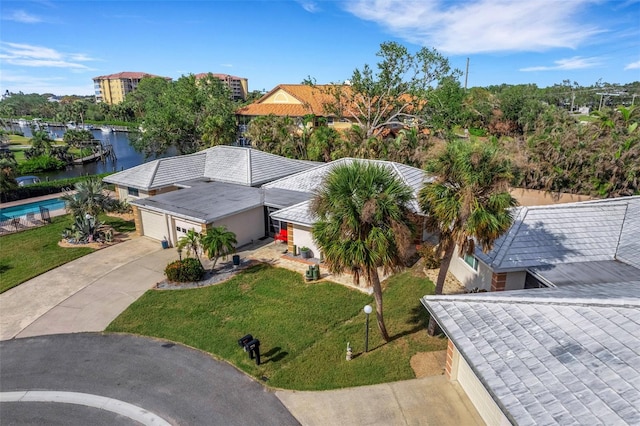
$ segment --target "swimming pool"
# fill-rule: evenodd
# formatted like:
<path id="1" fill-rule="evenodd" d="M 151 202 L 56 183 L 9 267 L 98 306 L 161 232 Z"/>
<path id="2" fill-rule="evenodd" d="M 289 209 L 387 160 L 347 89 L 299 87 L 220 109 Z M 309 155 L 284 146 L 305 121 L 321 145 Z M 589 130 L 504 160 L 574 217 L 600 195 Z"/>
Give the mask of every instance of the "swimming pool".
<path id="1" fill-rule="evenodd" d="M 57 198 L 53 199 L 45 200 L 4 208 L 0 208 L 0 221 L 4 221 L 16 217 L 24 216 L 30 213 L 40 213 L 40 207 L 45 207 L 51 211 L 65 208 L 65 202 Z"/>

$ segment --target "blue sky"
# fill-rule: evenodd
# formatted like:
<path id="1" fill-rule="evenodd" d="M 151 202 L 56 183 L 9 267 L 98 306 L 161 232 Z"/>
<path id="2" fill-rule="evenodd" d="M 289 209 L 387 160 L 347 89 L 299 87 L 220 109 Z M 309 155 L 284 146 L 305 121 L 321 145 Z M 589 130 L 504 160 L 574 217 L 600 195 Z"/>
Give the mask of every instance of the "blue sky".
<path id="1" fill-rule="evenodd" d="M 2 1 L 0 12 L 0 91 L 86 95 L 93 94 L 92 77 L 124 71 L 139 71 L 177 79 L 182 75 L 206 72 L 230 74 L 248 78 L 250 90 L 270 90 L 280 83 L 299 83 L 309 75 L 319 83 L 339 82 L 349 78 L 355 68 L 377 64 L 376 52 L 383 41 L 395 41 L 403 44 L 413 53 L 423 46 L 433 47 L 449 58 L 452 65 L 463 71 L 469 58 L 468 86 L 532 83 L 544 88 L 567 79 L 585 86 L 598 82 L 627 83 L 640 80 L 640 0 L 343 0 L 309 0 L 113 1 Z"/>

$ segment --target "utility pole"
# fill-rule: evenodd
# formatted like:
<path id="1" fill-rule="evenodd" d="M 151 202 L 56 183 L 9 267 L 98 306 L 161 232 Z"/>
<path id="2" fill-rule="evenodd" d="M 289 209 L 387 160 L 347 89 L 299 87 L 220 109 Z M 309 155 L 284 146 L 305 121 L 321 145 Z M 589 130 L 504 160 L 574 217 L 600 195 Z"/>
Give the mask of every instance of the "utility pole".
<path id="1" fill-rule="evenodd" d="M 604 92 L 600 93 L 596 93 L 596 94 L 601 96 L 601 97 L 598 110 L 600 111 L 603 105 L 605 96 L 609 97 L 610 96 L 620 96 L 620 93 L 609 93 Z"/>
<path id="2" fill-rule="evenodd" d="M 469 58 L 467 58 L 466 66 L 465 77 L 465 81 L 464 86 L 465 92 L 467 89 L 468 76 L 469 68 Z"/>

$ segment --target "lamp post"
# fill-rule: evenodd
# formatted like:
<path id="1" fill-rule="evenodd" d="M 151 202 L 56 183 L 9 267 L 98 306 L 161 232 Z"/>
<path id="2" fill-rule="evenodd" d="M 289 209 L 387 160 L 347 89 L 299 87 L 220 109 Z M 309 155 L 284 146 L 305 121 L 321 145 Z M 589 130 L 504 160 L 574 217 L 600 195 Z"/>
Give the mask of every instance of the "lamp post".
<path id="1" fill-rule="evenodd" d="M 363 309 L 366 315 L 366 320 L 365 341 L 365 353 L 368 352 L 368 344 L 369 324 L 369 315 L 372 311 L 372 307 L 369 305 L 365 305 Z"/>

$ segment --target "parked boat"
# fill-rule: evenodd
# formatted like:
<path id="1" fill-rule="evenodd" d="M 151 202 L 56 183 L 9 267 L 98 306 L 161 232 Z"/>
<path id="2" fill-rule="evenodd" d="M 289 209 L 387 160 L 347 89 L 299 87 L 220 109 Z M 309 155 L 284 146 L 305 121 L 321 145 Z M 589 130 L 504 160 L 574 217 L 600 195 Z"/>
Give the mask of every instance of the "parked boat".
<path id="1" fill-rule="evenodd" d="M 111 133 L 113 132 L 113 128 L 109 126 L 100 126 L 100 129 L 102 133 Z"/>
<path id="2" fill-rule="evenodd" d="M 18 121 L 18 125 L 21 127 L 27 127 L 28 125 L 28 124 L 27 120 L 23 119 L 19 119 Z"/>

